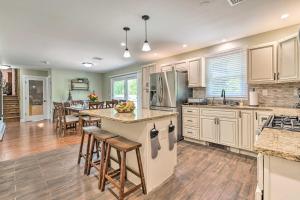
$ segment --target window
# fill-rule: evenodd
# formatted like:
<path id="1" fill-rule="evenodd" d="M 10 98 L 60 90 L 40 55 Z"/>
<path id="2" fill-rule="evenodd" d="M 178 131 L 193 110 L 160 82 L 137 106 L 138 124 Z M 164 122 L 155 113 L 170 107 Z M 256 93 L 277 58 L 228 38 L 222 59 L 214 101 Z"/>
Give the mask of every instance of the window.
<path id="1" fill-rule="evenodd" d="M 112 97 L 113 99 L 124 100 L 130 100 L 135 102 L 136 104 L 138 99 L 137 95 L 138 89 L 138 85 L 137 74 L 135 73 L 133 74 L 127 75 L 115 77 L 116 78 L 112 78 Z"/>
<path id="2" fill-rule="evenodd" d="M 238 98 L 246 98 L 248 93 L 247 76 L 246 51 L 240 50 L 232 51 L 216 55 L 206 58 L 206 70 L 207 72 L 206 77 L 207 81 L 206 96 L 209 97 L 220 97 L 222 89 L 225 89 L 226 93 L 226 97 Z"/>

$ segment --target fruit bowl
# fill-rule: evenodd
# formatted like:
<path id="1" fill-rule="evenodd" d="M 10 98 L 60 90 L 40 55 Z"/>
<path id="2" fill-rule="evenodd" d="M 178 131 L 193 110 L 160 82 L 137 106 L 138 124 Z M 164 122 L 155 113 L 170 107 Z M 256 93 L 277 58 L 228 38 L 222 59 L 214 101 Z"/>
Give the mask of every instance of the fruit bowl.
<path id="1" fill-rule="evenodd" d="M 130 113 L 134 111 L 135 107 L 134 102 L 130 101 L 126 102 L 122 102 L 118 104 L 115 106 L 115 110 L 119 113 Z"/>

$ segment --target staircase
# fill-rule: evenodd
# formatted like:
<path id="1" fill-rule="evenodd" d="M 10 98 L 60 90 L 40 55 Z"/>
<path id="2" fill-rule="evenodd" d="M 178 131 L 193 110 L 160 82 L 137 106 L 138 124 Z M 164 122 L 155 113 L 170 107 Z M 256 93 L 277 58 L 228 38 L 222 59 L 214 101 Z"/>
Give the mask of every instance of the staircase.
<path id="1" fill-rule="evenodd" d="M 19 97 L 17 96 L 3 96 L 3 109 L 4 121 L 8 122 L 15 121 L 20 121 L 20 112 Z"/>

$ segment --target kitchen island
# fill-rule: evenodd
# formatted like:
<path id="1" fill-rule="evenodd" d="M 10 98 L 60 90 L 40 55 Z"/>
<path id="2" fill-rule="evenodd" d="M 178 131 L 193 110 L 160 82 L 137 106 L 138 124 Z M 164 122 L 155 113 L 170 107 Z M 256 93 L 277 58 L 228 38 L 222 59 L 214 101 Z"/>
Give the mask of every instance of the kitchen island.
<path id="1" fill-rule="evenodd" d="M 169 151 L 169 146 L 168 127 L 171 121 L 175 127 L 175 138 L 176 136 L 177 118 L 178 112 L 171 112 L 154 110 L 144 109 L 137 109 L 132 113 L 119 113 L 113 109 L 98 109 L 96 110 L 86 110 L 79 112 L 82 114 L 93 116 L 101 118 L 103 129 L 119 135 L 142 144 L 141 151 L 141 155 L 146 184 L 148 192 L 152 191 L 153 189 L 161 184 L 173 174 L 177 161 L 177 145 L 176 142 L 173 149 Z M 161 148 L 158 152 L 157 158 L 152 158 L 152 151 L 150 133 L 154 126 L 154 123 L 156 128 L 159 132 L 158 137 Z M 138 166 L 136 158 L 135 152 L 129 152 L 127 156 L 127 165 L 133 169 L 138 170 Z M 140 179 L 130 172 L 128 170 L 128 180 L 136 184 L 140 184 Z M 117 166 L 112 163 L 112 167 Z"/>

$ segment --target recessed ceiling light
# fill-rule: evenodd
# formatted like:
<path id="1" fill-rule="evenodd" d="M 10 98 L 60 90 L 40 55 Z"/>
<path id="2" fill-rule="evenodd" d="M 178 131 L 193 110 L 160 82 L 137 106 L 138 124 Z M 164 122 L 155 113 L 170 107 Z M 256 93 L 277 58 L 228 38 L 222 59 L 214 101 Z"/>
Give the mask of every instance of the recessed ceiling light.
<path id="1" fill-rule="evenodd" d="M 89 68 L 93 66 L 93 63 L 88 62 L 84 62 L 81 64 L 88 68 Z"/>
<path id="2" fill-rule="evenodd" d="M 157 56 L 158 56 L 158 53 L 155 53 L 152 55 Z"/>
<path id="3" fill-rule="evenodd" d="M 122 46 L 126 46 L 126 43 L 125 42 L 121 42 L 120 45 Z"/>
<path id="4" fill-rule="evenodd" d="M 104 59 L 100 57 L 93 57 L 92 59 L 100 61 Z"/>
<path id="5" fill-rule="evenodd" d="M 41 63 L 46 65 L 50 64 L 50 62 L 45 60 L 41 60 Z"/>
<path id="6" fill-rule="evenodd" d="M 227 42 L 227 38 L 226 40 L 225 38 L 220 41 L 222 42 Z"/>
<path id="7" fill-rule="evenodd" d="M 187 47 L 187 44 L 183 44 L 182 47 L 185 48 Z"/>
<path id="8" fill-rule="evenodd" d="M 281 19 L 287 19 L 289 16 L 290 15 L 286 13 L 286 14 L 281 15 Z"/>
<path id="9" fill-rule="evenodd" d="M 12 67 L 9 65 L 0 65 L 0 69 L 6 70 L 4 69 L 10 69 Z"/>

